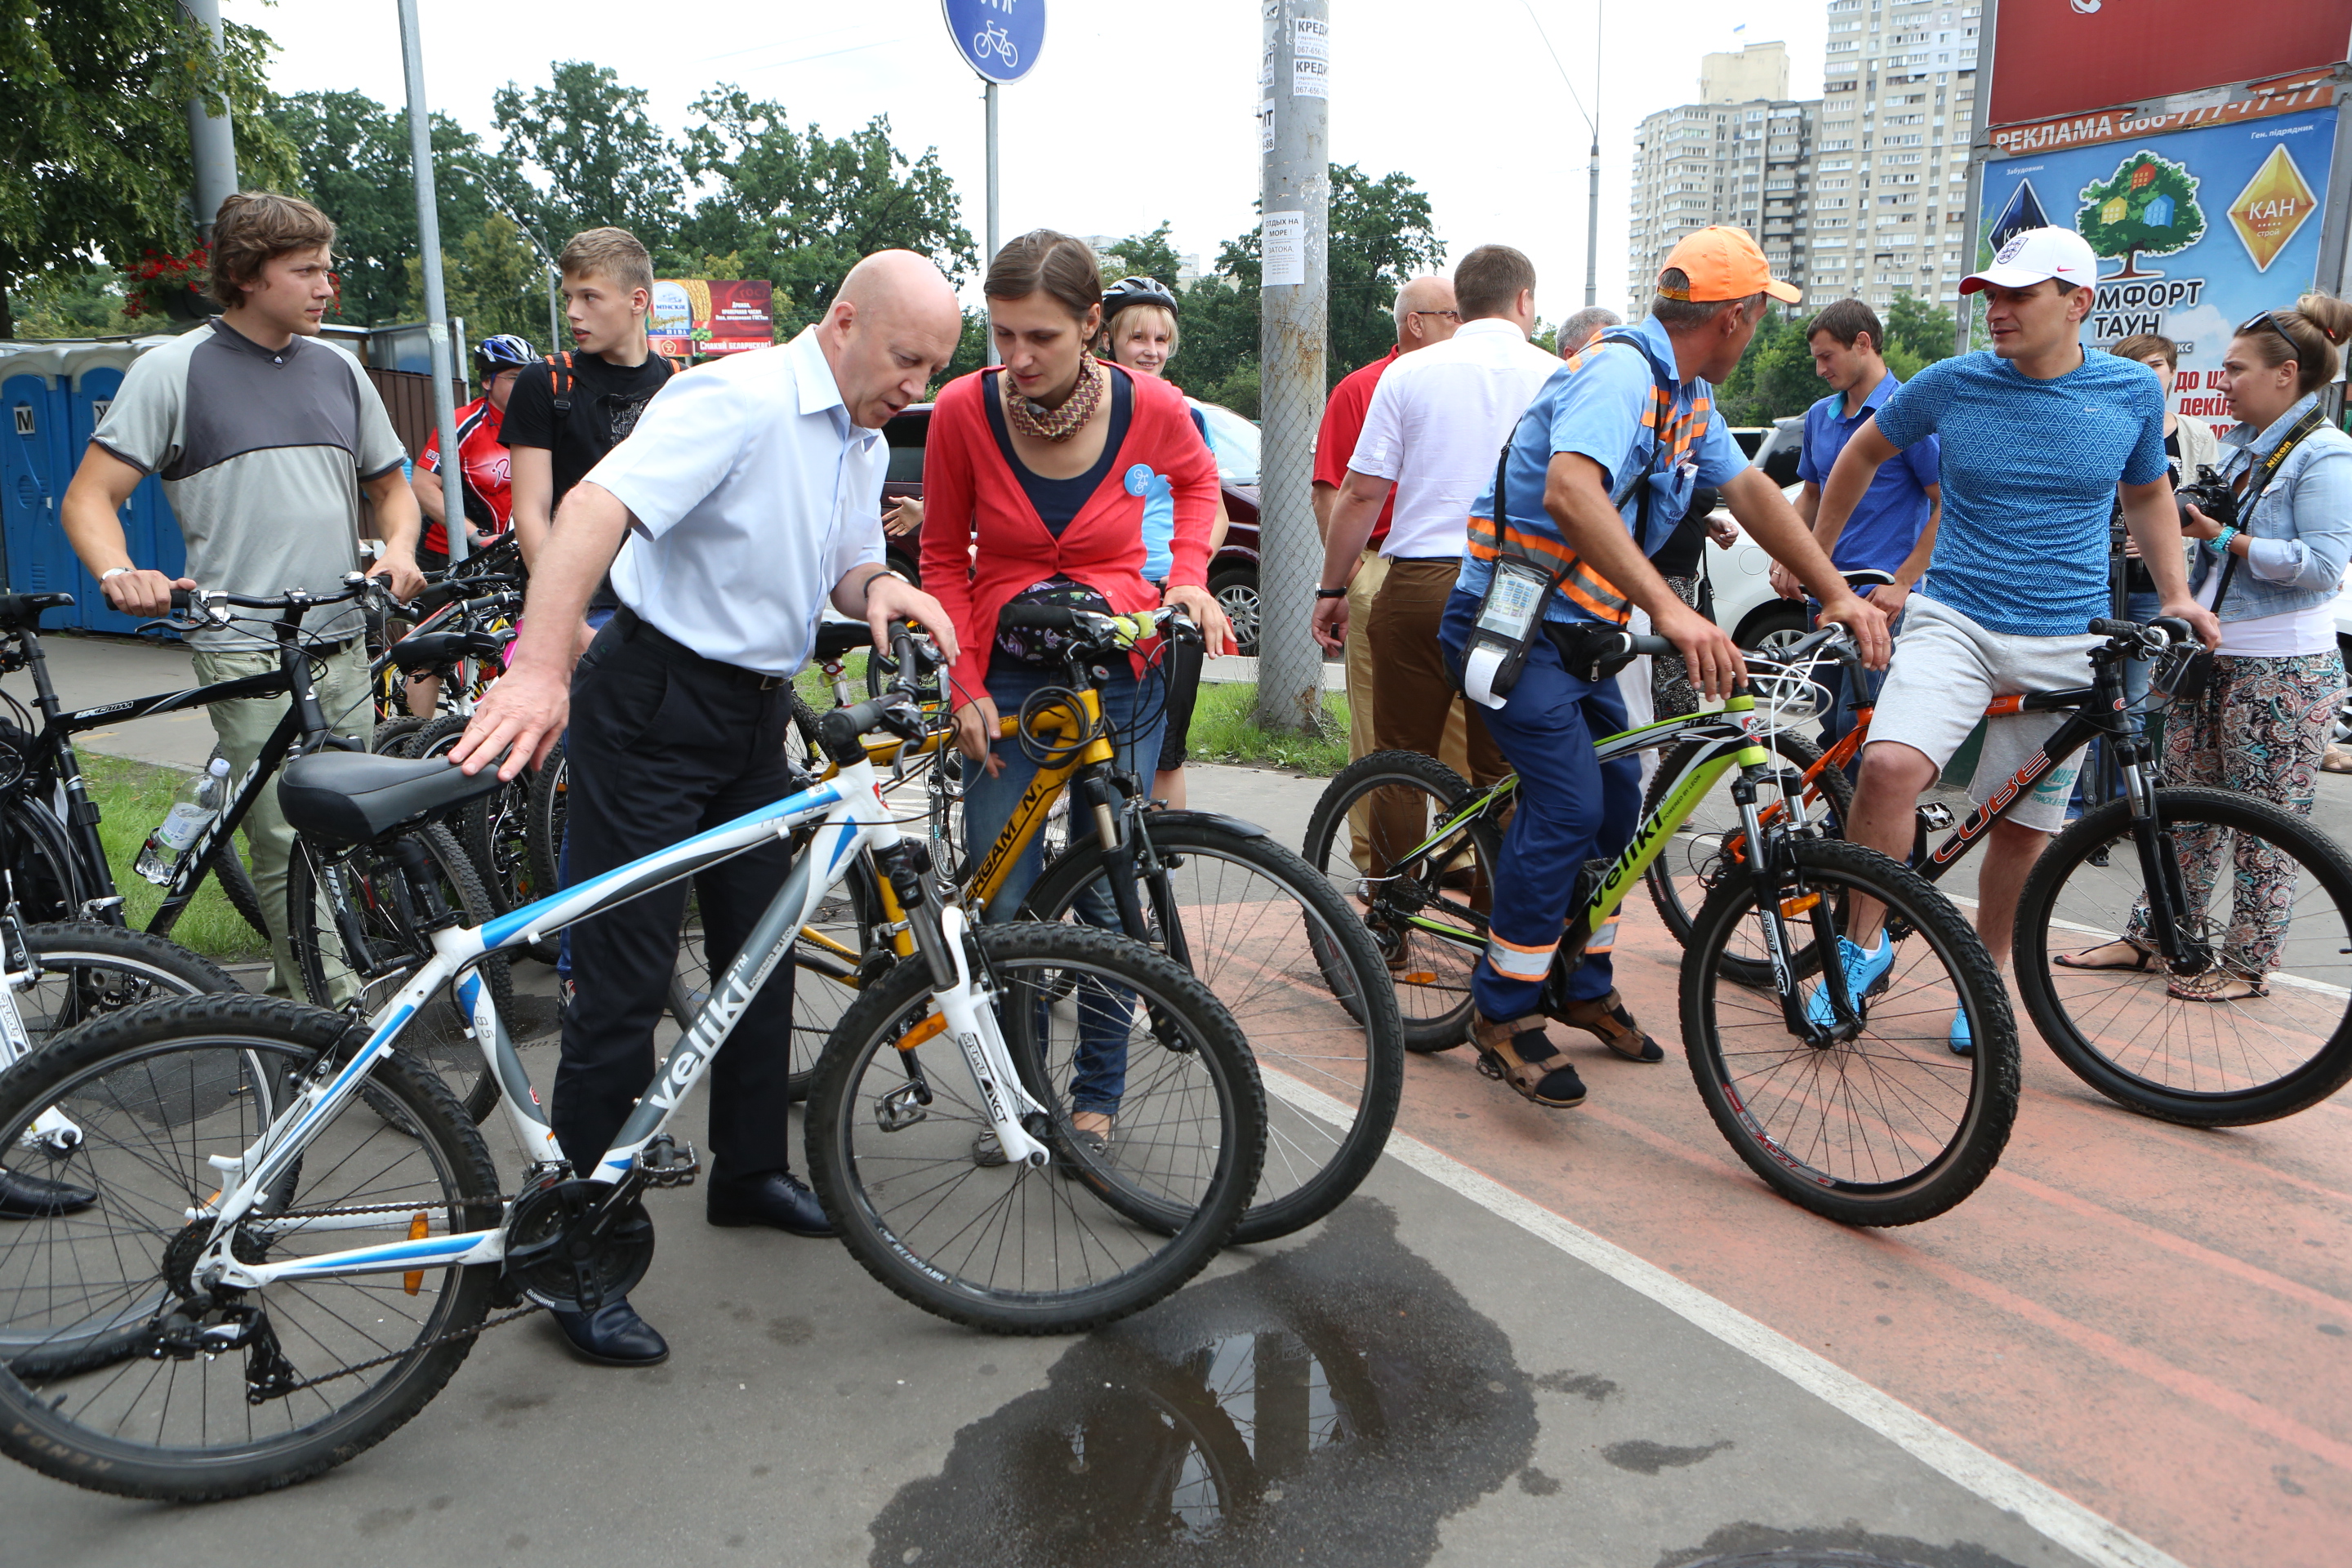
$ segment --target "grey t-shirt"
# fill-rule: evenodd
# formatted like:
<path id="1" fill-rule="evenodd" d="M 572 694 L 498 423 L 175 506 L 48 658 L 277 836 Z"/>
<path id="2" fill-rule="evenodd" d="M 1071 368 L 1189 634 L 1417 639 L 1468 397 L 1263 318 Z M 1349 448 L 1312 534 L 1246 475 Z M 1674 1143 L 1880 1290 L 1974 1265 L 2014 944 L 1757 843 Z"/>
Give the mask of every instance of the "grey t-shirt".
<path id="1" fill-rule="evenodd" d="M 134 361 L 91 442 L 143 472 L 158 474 L 187 543 L 186 575 L 205 588 L 264 597 L 299 589 L 324 595 L 341 590 L 343 576 L 358 568 L 359 485 L 398 467 L 405 456 L 376 392 L 355 358 L 299 335 L 282 351 L 267 350 L 216 320 Z M 305 632 L 341 641 L 364 629 L 357 605 L 344 605 L 305 619 Z M 195 634 L 196 645 L 215 649 L 270 645 L 267 637 L 216 630 Z"/>

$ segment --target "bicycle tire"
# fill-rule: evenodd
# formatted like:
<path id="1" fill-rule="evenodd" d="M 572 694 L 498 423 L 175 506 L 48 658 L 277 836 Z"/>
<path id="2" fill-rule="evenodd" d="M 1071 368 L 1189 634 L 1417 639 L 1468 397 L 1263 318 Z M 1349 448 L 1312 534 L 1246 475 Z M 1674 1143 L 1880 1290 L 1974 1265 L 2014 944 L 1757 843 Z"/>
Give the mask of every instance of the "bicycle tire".
<path id="1" fill-rule="evenodd" d="M 269 930 L 257 890 L 235 844 L 235 834 L 226 835 L 216 840 L 209 869 L 230 905 L 266 944 L 269 940 Z M 219 747 L 215 746 L 207 763 L 223 755 Z"/>
<path id="2" fill-rule="evenodd" d="M 26 946 L 42 972 L 17 992 L 17 1008 L 36 1050 L 48 1038 L 95 1017 L 165 995 L 243 993 L 236 981 L 211 961 L 165 938 L 92 921 L 27 926 L 25 931 Z M 43 984 L 51 974 L 71 977 L 54 990 Z M 118 978 L 94 983 L 90 977 L 100 972 Z"/>
<path id="3" fill-rule="evenodd" d="M 1644 875 L 1650 899 L 1669 933 L 1686 948 L 1695 916 L 1706 897 L 1727 872 L 1743 863 L 1745 835 L 1728 791 L 1737 771 L 1729 773 L 1675 833 Z M 1642 808 L 1644 819 L 1657 815 L 1673 783 L 1706 742 L 1687 741 L 1666 752 L 1644 793 Z M 1826 830 L 1831 837 L 1841 837 L 1852 807 L 1853 785 L 1841 769 L 1823 769 L 1813 784 L 1828 804 Z M 1778 729 L 1759 740 L 1775 752 L 1781 763 L 1803 773 L 1821 759 L 1820 748 L 1794 732 Z M 1743 984 L 1759 987 L 1770 982 L 1769 966 L 1727 954 L 1727 973 Z M 1759 787 L 1759 810 L 1779 801 L 1778 790 L 1769 796 Z M 1817 803 L 1808 803 L 1808 815 L 1818 822 Z"/>
<path id="4" fill-rule="evenodd" d="M 525 847 L 533 886 L 546 889 L 546 897 L 560 889 L 558 872 L 567 805 L 568 774 L 564 744 L 559 741 L 532 774 L 525 818 Z"/>
<path id="5" fill-rule="evenodd" d="M 1019 922 L 977 928 L 968 937 L 974 958 L 992 978 L 1016 1065 L 1046 1113 L 1038 1131 L 1070 1171 L 975 1163 L 971 1135 L 988 1121 L 953 1045 L 897 1048 L 909 1024 L 930 1007 L 929 973 L 923 963 L 898 963 L 861 993 L 826 1044 L 807 1114 L 807 1163 L 817 1192 L 850 1252 L 878 1282 L 926 1310 L 967 1326 L 1013 1335 L 1087 1331 L 1155 1304 L 1193 1277 L 1228 1239 L 1257 1184 L 1266 1136 L 1263 1089 L 1241 1032 L 1211 992 L 1172 962 L 1114 934 L 1075 925 Z M 1044 998 L 1066 969 L 1079 971 L 1079 987 L 1122 992 L 1144 1003 L 1128 1016 L 1150 1018 L 1156 1036 L 1147 1068 L 1156 1079 L 1139 1093 L 1130 1062 L 1123 1127 L 1108 1163 L 1072 1153 L 1068 1111 L 1050 1087 L 1059 1077 L 1051 1042 L 1037 1039 L 1057 1013 Z M 1213 1146 L 1186 1156 L 1161 1149 L 1131 1162 L 1145 1104 L 1163 1090 L 1179 1107 L 1194 1100 Z M 1141 1229 L 1101 1199 L 1106 1187 L 1157 1177 L 1188 1216 L 1169 1234 Z M 933 1099 L 921 1119 L 896 1132 L 882 1131 L 869 1103 L 882 1089 L 904 1089 L 919 1070 Z M 988 1218 L 1018 1220 L 1025 1235 L 992 1241 L 978 1227 Z"/>
<path id="6" fill-rule="evenodd" d="M 394 1275 L 289 1281 L 254 1293 L 299 1377 L 392 1352 L 386 1367 L 248 1405 L 245 1355 L 144 1362 L 144 1333 L 106 1361 L 20 1353 L 0 1375 L 0 1451 L 53 1478 L 115 1495 L 177 1502 L 215 1500 L 282 1488 L 325 1471 L 374 1445 L 419 1413 L 471 1351 L 470 1330 L 487 1314 L 497 1267 L 480 1265 L 421 1271 L 415 1298 L 388 1287 Z M 17 1222 L 0 1253 L 1 1332 L 21 1338 L 84 1327 L 96 1308 L 119 1317 L 121 1303 L 176 1297 L 166 1261 L 173 1243 L 195 1234 L 181 1205 L 205 1203 L 220 1180 L 204 1155 L 236 1156 L 260 1134 L 261 1079 L 296 1076 L 346 1039 L 344 1019 L 299 1004 L 246 994 L 165 1000 L 89 1022 L 0 1077 L 0 1127 L 11 1143 L 42 1106 L 62 1102 L 86 1109 L 85 1140 L 62 1172 L 102 1194 L 89 1216 Z M 436 1075 L 397 1051 L 371 1073 L 369 1112 L 356 1115 L 357 1099 L 309 1142 L 338 1158 L 305 1159 L 286 1194 L 299 1209 L 353 1206 L 391 1199 L 467 1231 L 498 1225 L 497 1173 L 478 1135 Z M 264 1215 L 253 1232 L 265 1257 L 360 1245 L 352 1230 L 268 1229 Z M 73 1249 L 70 1297 L 44 1295 L 41 1252 Z M 405 1353 L 388 1340 L 381 1325 L 396 1315 L 415 1331 Z M 90 1272 L 101 1256 L 119 1264 L 121 1280 L 105 1287 Z M 181 1082 L 181 1058 L 191 1098 L 166 1100 L 149 1086 Z M 105 1253 L 74 1240 L 91 1225 L 107 1230 Z M 385 1227 L 391 1237 L 407 1234 L 404 1213 Z M 144 1124 L 161 1121 L 171 1135 L 159 1141 Z M 141 1439 L 125 1436 L 136 1414 Z"/>
<path id="7" fill-rule="evenodd" d="M 2155 791 L 2159 852 L 2175 858 L 2199 849 L 2201 833 L 2235 835 L 2233 859 L 2232 885 L 2244 876 L 2243 847 L 2249 839 L 2293 860 L 2298 868 L 2275 964 L 2263 963 L 2268 995 L 2217 1004 L 2172 997 L 2168 973 L 2069 969 L 2054 963 L 2063 949 L 2087 947 L 2117 934 L 2115 921 L 2146 896 L 2146 879 L 2125 801 L 2096 807 L 2061 833 L 2035 863 L 2020 900 L 2016 930 L 2017 979 L 2028 1015 L 2059 1059 L 2087 1085 L 2122 1106 L 2161 1120 L 2196 1126 L 2246 1126 L 2289 1116 L 2327 1099 L 2352 1079 L 2352 859 L 2305 819 L 2257 798 L 2214 789 L 2168 788 Z M 2242 974 L 2246 964 L 2230 961 L 2230 940 L 2245 916 L 2233 897 L 2223 910 L 2231 930 L 2221 931 L 2204 904 L 2221 887 L 2217 877 L 2201 897 L 2191 884 L 2192 926 L 2185 934 L 2202 950 L 2205 970 Z M 2258 915 L 2276 910 L 2250 900 L 2247 908 Z"/>
<path id="8" fill-rule="evenodd" d="M 1166 889 L 1139 889 L 1160 944 L 1215 994 L 1240 1027 L 1263 1077 L 1269 1068 L 1281 1071 L 1288 1083 L 1269 1088 L 1266 1167 L 1232 1240 L 1243 1246 L 1286 1236 L 1326 1216 L 1354 1192 L 1379 1159 L 1393 1124 L 1405 1076 L 1402 1023 L 1384 959 L 1368 930 L 1331 883 L 1261 830 L 1195 812 L 1152 812 L 1143 820 L 1154 852 L 1167 860 Z M 1079 841 L 1040 876 L 1021 912 L 1024 919 L 1066 921 L 1087 889 L 1104 886 L 1108 869 L 1098 840 Z M 1165 940 L 1171 920 L 1181 922 L 1182 954 Z"/>
<path id="9" fill-rule="evenodd" d="M 1720 960 L 1735 941 L 1747 941 L 1751 957 L 1765 951 L 1754 929 L 1756 889 L 1750 879 L 1725 879 L 1702 907 L 1683 963 L 1680 1018 L 1689 1068 L 1712 1119 L 1742 1161 L 1780 1195 L 1840 1224 L 1878 1227 L 1915 1224 L 1945 1213 L 1976 1190 L 1996 1164 L 2014 1123 L 2021 1079 L 2016 1026 L 2000 975 L 1974 931 L 1947 899 L 1905 866 L 1849 841 L 1793 837 L 1780 841 L 1784 858 L 1772 886 L 1784 910 L 1818 893 L 1815 902 L 1789 915 L 1819 949 L 1817 921 L 1854 893 L 1878 900 L 1910 932 L 1899 941 L 1887 987 L 1867 1005 L 1858 1034 L 1844 1044 L 1816 1047 L 1789 1031 L 1778 991 L 1755 989 L 1734 978 Z M 1975 1049 L 1956 1057 L 1946 1039 L 1956 1005 L 1966 1005 Z M 1874 1121 L 1886 1146 L 1859 1147 L 1873 1132 Z M 1810 956 L 1797 972 L 1818 971 L 1818 958 Z"/>
<path id="10" fill-rule="evenodd" d="M 378 720 L 371 742 L 371 750 L 380 754 L 397 756 L 405 754 L 405 747 L 410 740 L 429 721 L 404 713 L 400 717 Z"/>
<path id="11" fill-rule="evenodd" d="M 528 808 L 533 780 L 528 769 L 488 795 L 462 805 L 452 821 L 457 837 L 471 858 L 498 913 L 504 914 L 549 896 L 553 888 L 535 882 L 527 839 Z M 556 964 L 560 945 L 558 934 L 550 933 L 517 950 L 549 967 Z"/>
<path id="12" fill-rule="evenodd" d="M 93 885 L 85 876 L 71 837 L 46 803 L 21 795 L 5 806 L 5 817 L 10 847 L 8 870 L 11 889 L 23 919 L 34 923 L 70 922 L 81 918 L 85 901 L 93 895 Z"/>
<path id="13" fill-rule="evenodd" d="M 499 1089 L 455 1000 L 454 985 L 416 1012 L 403 1029 L 403 1047 L 443 1075 L 474 1122 L 482 1121 L 496 1103 Z M 289 941 L 307 996 L 316 1006 L 340 1010 L 326 972 L 327 952 L 341 952 L 336 922 L 325 901 L 320 868 L 330 856 L 299 835 L 289 868 Z M 401 956 L 399 965 L 360 984 L 357 999 L 362 1016 L 373 1016 L 433 954 L 429 940 L 400 920 L 397 902 L 387 889 L 362 899 L 355 914 L 371 941 Z M 443 883 L 443 896 L 467 926 L 480 926 L 496 913 L 468 857 L 444 826 L 429 824 L 409 835 L 422 839 Z M 375 879 L 397 874 L 372 846 L 331 852 L 341 860 L 346 885 L 375 886 Z M 516 1017 L 509 963 L 504 955 L 492 955 L 478 966 L 502 1019 Z"/>
<path id="14" fill-rule="evenodd" d="M 1307 865 L 1335 883 L 1358 907 L 1392 978 L 1407 1050 L 1429 1053 L 1451 1048 L 1467 1038 L 1472 1005 L 1471 974 L 1486 941 L 1486 921 L 1480 905 L 1490 905 L 1500 841 L 1499 826 L 1481 815 L 1459 829 L 1460 847 L 1406 878 L 1375 878 L 1354 865 L 1352 845 L 1339 847 L 1351 815 L 1382 790 L 1425 796 L 1415 843 L 1478 793 L 1456 773 L 1433 758 L 1403 750 L 1370 753 L 1341 771 L 1319 797 L 1309 819 L 1301 856 Z M 1368 825 L 1368 853 L 1381 858 Z"/>
<path id="15" fill-rule="evenodd" d="M 470 721 L 468 716 L 452 713 L 439 715 L 425 722 L 407 738 L 399 755 L 414 760 L 426 760 L 446 755 L 457 743 Z"/>

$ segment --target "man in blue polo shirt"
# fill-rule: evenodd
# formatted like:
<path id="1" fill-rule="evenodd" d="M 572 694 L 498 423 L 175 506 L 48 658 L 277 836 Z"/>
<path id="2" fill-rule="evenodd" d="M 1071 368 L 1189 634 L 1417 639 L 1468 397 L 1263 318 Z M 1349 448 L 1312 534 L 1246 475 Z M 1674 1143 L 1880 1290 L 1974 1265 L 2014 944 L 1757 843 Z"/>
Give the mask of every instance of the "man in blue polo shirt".
<path id="1" fill-rule="evenodd" d="M 1897 630 L 1905 599 L 1928 565 L 1940 517 L 1939 441 L 1932 434 L 1905 449 L 1899 460 L 1882 467 L 1862 501 L 1841 527 L 1825 530 L 1816 524 L 1822 486 L 1851 436 L 1882 407 L 1901 383 L 1884 363 L 1884 325 L 1867 302 L 1851 298 L 1835 301 L 1815 317 L 1807 334 L 1817 374 L 1834 390 L 1806 411 L 1799 468 L 1803 488 L 1794 505 L 1842 574 L 1877 571 L 1892 574 L 1895 583 L 1874 586 L 1864 596 L 1885 612 Z M 1822 744 L 1829 747 L 1853 727 L 1842 668 L 1823 680 L 1831 697 L 1823 714 Z M 1801 598 L 1801 587 L 1785 566 L 1773 566 L 1771 583 L 1784 597 Z M 1868 680 L 1862 701 L 1875 700 L 1878 680 Z"/>
<path id="2" fill-rule="evenodd" d="M 1959 291 L 1987 294 L 1986 322 L 1994 348 L 1931 363 L 1901 388 L 1848 440 L 1825 485 L 1818 526 L 1825 533 L 1856 512 L 1880 468 L 1905 448 L 1939 434 L 1946 503 L 1929 571 L 1907 604 L 1906 624 L 1874 715 L 1846 837 L 1899 858 L 1911 852 L 1916 796 L 1935 782 L 1996 697 L 2081 686 L 2089 678 L 2087 624 L 2109 613 L 2109 521 L 2119 486 L 2126 521 L 2155 581 L 2163 615 L 2187 619 L 2210 647 L 2220 639 L 2218 620 L 2189 595 L 2163 434 L 2164 391 L 2133 362 L 2084 353 L 2079 333 L 2095 301 L 2097 258 L 2076 232 L 2047 226 L 2017 234 Z M 1979 876 L 1977 929 L 1995 964 L 2006 964 L 2021 884 L 2050 836 L 2062 826 L 2078 761 L 2074 757 L 2048 770 L 1990 828 Z M 1970 795 L 1983 803 L 2034 755 L 2065 715 L 2034 711 L 1990 719 Z M 1840 946 L 1852 994 L 1864 996 L 1887 974 L 1894 958 L 1876 905 L 1858 900 Z M 1965 1012 L 1955 1014 L 1948 1043 L 1959 1055 L 1972 1050 Z M 1830 1004 L 1818 993 L 1808 1005 L 1825 1019 Z"/>
<path id="3" fill-rule="evenodd" d="M 1485 1066 L 1522 1098 L 1553 1109 L 1580 1104 L 1585 1086 L 1546 1032 L 1548 1016 L 1592 1034 L 1620 1058 L 1643 1063 L 1664 1058 L 1612 987 L 1611 929 L 1594 932 L 1562 995 L 1546 997 L 1546 984 L 1585 861 L 1622 853 L 1639 814 L 1639 767 L 1632 757 L 1599 763 L 1592 742 L 1625 728 L 1625 709 L 1613 679 L 1589 679 L 1568 664 L 1579 626 L 1623 626 L 1635 605 L 1685 653 L 1693 683 L 1707 699 L 1729 695 L 1746 669 L 1732 638 L 1676 595 L 1648 558 L 1672 536 L 1698 485 L 1714 486 L 1753 539 L 1823 599 L 1825 617 L 1853 626 L 1872 665 L 1885 662 L 1885 616 L 1853 595 L 1772 482 L 1747 464 L 1712 404 L 1712 384 L 1738 364 L 1769 298 L 1793 301 L 1798 290 L 1772 279 L 1764 257 L 1744 230 L 1715 226 L 1686 237 L 1667 258 L 1647 320 L 1570 357 L 1544 384 L 1512 435 L 1497 495 L 1492 482 L 1472 511 L 1467 554 L 1440 626 L 1444 652 L 1518 777 L 1517 800 L 1495 872 L 1489 945 L 1473 973 L 1472 1040 Z M 1486 647 L 1465 661 L 1478 610 L 1503 552 L 1544 563 L 1559 584 L 1514 684 L 1495 694 Z"/>

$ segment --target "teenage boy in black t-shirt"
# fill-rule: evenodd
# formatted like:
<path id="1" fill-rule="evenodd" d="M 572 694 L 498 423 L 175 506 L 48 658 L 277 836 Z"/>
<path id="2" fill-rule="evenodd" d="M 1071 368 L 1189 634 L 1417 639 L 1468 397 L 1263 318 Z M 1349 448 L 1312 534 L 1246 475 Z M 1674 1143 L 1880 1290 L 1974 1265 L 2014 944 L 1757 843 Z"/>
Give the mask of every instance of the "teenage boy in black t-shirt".
<path id="1" fill-rule="evenodd" d="M 654 279 L 648 252 L 624 228 L 604 227 L 581 232 L 567 241 L 559 259 L 573 350 L 569 356 L 522 370 L 509 398 L 502 434 L 511 454 L 512 518 L 526 564 L 533 561 L 549 533 L 555 509 L 573 485 L 633 430 L 645 405 L 669 378 L 669 362 L 653 352 L 646 330 Z M 591 599 L 586 624 L 600 628 L 618 605 L 607 577 Z"/>

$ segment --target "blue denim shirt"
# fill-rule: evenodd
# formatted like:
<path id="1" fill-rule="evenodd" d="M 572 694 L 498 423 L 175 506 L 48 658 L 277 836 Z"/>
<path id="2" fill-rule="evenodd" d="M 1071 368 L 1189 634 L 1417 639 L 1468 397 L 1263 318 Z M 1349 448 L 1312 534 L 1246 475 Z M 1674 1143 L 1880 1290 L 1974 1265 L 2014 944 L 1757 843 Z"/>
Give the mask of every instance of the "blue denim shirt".
<path id="1" fill-rule="evenodd" d="M 2352 435 L 2325 426 L 2300 443 L 2273 475 L 2248 514 L 2242 509 L 2240 526 L 2252 541 L 2217 614 L 2226 623 L 2303 610 L 2336 596 L 2352 556 Z M 2244 424 L 2219 435 L 2224 450 L 2220 474 L 2233 481 L 2274 450 L 2295 423 L 2317 402 L 2315 394 L 2304 398 L 2259 433 Z M 2222 561 L 2210 541 L 2195 550 L 2189 586 L 2197 592 Z"/>

